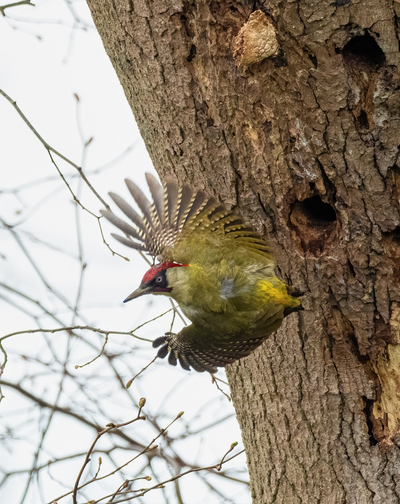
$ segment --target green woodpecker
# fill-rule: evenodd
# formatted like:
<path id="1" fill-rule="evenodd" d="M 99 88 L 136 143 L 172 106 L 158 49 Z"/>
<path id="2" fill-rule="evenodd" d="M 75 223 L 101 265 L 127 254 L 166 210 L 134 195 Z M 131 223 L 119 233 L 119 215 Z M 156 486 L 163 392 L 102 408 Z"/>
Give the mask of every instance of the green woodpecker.
<path id="1" fill-rule="evenodd" d="M 153 201 L 151 204 L 141 190 L 131 180 L 126 180 L 127 187 L 142 213 L 142 217 L 118 195 L 109 193 L 114 202 L 133 223 L 134 227 L 119 218 L 111 211 L 101 211 L 102 215 L 127 236 L 111 235 L 126 246 L 151 254 L 154 265 L 146 272 L 138 289 L 128 296 L 124 303 L 145 294 L 159 294 L 171 297 L 176 301 L 184 314 L 193 323 L 176 334 L 169 332 L 153 341 L 153 347 L 159 347 L 158 356 L 164 358 L 169 354 L 169 364 L 176 365 L 178 360 L 185 370 L 217 372 L 217 367 L 221 367 L 249 354 L 280 326 L 286 315 L 301 308 L 298 296 L 276 277 L 274 271 L 274 259 L 268 244 L 253 228 L 242 221 L 239 217 L 202 191 L 194 192 L 186 185 L 180 187 L 172 178 L 168 178 L 164 190 L 152 175 L 145 174 Z"/>

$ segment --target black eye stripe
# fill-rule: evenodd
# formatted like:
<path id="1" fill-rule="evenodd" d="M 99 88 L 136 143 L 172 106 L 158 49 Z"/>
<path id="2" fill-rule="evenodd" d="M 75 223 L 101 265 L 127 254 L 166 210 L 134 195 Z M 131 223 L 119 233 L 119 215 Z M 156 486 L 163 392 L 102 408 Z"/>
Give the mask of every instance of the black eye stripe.
<path id="1" fill-rule="evenodd" d="M 160 272 L 148 283 L 151 285 L 161 288 L 168 288 L 168 282 L 166 276 L 166 271 L 164 270 Z"/>

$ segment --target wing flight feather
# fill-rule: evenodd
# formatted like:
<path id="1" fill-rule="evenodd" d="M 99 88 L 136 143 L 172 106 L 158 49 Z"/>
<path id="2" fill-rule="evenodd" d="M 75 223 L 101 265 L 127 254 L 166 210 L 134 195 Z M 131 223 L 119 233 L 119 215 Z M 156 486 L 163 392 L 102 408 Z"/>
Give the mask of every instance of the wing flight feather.
<path id="1" fill-rule="evenodd" d="M 239 217 L 219 203 L 215 198 L 208 196 L 202 191 L 193 192 L 189 186 L 185 185 L 179 187 L 176 181 L 171 177 L 167 177 L 165 187 L 161 186 L 154 176 L 146 173 L 146 178 L 153 202 L 150 202 L 138 186 L 129 179 L 124 180 L 142 215 L 135 210 L 122 198 L 114 193 L 109 193 L 113 201 L 135 226 L 135 228 L 118 217 L 112 212 L 108 210 L 101 210 L 102 215 L 125 234 L 125 237 L 113 235 L 119 242 L 129 247 L 147 252 L 154 257 L 162 257 L 165 249 L 174 249 L 184 236 L 196 231 L 207 231 L 220 234 L 231 241 L 233 246 L 241 246 L 252 252 L 272 257 L 268 244 L 264 240 L 252 227 L 242 221 Z"/>

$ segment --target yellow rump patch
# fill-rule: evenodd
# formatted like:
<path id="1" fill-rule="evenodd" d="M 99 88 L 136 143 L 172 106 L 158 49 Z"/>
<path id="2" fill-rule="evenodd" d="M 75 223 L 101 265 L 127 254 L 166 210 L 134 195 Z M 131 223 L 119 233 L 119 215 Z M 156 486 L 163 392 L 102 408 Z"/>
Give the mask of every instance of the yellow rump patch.
<path id="1" fill-rule="evenodd" d="M 258 296 L 266 298 L 266 301 L 272 299 L 276 305 L 282 305 L 286 307 L 295 307 L 300 305 L 300 300 L 294 297 L 287 293 L 286 286 L 281 282 L 274 284 L 266 280 L 261 280 L 263 281 L 258 282 L 256 287 Z"/>

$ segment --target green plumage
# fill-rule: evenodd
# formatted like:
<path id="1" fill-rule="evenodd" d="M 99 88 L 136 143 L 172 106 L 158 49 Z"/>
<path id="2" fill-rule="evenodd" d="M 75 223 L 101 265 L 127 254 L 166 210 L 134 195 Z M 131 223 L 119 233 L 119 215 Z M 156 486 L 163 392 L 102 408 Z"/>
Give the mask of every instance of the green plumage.
<path id="1" fill-rule="evenodd" d="M 172 179 L 168 179 L 164 191 L 154 177 L 147 174 L 146 178 L 154 201 L 150 203 L 136 185 L 127 180 L 128 188 L 143 214 L 142 219 L 120 196 L 110 193 L 113 200 L 137 227 L 132 227 L 108 211 L 102 211 L 103 215 L 126 234 L 129 238 L 113 235 L 119 241 L 133 248 L 146 251 L 166 265 L 157 265 L 147 272 L 140 287 L 127 300 L 149 293 L 169 295 L 176 300 L 185 315 L 193 323 L 177 334 L 169 333 L 153 342 L 154 346 L 161 346 L 158 356 L 163 357 L 169 354 L 169 362 L 175 365 L 178 359 L 184 369 L 215 372 L 219 366 L 223 366 L 249 354 L 278 328 L 286 314 L 301 309 L 299 299 L 289 294 L 286 287 L 274 274 L 274 260 L 268 244 L 252 227 L 246 224 L 237 216 L 201 191 L 195 193 L 187 186 L 179 188 Z M 160 278 L 165 285 L 159 287 Z"/>

